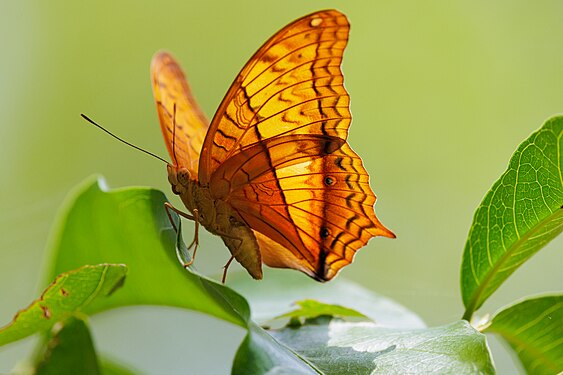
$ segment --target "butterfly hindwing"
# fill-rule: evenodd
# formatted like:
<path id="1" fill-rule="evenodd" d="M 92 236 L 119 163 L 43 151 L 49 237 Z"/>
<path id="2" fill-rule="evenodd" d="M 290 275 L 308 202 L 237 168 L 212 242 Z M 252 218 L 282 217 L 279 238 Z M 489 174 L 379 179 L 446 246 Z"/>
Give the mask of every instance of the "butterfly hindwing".
<path id="1" fill-rule="evenodd" d="M 239 214 L 240 219 L 256 231 L 283 247 L 282 250 L 274 244 L 264 244 L 261 248 L 264 262 L 271 266 L 296 268 L 319 280 L 328 280 L 335 276 L 339 269 L 352 262 L 355 251 L 365 245 L 371 237 L 379 235 L 393 237 L 392 233 L 381 224 L 375 215 L 373 208 L 376 199 L 369 185 L 369 177 L 359 156 L 345 143 L 339 142 L 338 138 L 318 136 L 286 136 L 282 142 L 269 141 L 267 153 L 263 152 L 260 145 L 253 146 L 231 158 L 218 170 L 214 177 L 221 175 L 223 185 L 227 180 L 232 182 L 232 189 L 228 194 L 227 200 Z M 215 183 L 220 184 L 219 180 L 212 180 L 212 189 Z M 265 240 L 259 236 L 260 244 Z"/>

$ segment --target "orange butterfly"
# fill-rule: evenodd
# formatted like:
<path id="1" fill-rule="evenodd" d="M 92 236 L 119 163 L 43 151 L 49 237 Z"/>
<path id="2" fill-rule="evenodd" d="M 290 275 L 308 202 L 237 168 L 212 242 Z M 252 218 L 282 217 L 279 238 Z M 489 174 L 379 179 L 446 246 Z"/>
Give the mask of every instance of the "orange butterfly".
<path id="1" fill-rule="evenodd" d="M 232 255 L 225 269 L 234 257 L 255 279 L 262 279 L 262 262 L 272 267 L 297 269 L 319 281 L 329 281 L 342 268 L 352 262 L 355 252 L 375 236 L 395 237 L 376 217 L 373 208 L 376 198 L 369 185 L 369 178 L 360 158 L 345 141 L 350 123 L 349 97 L 344 87 L 340 64 L 348 38 L 349 26 L 346 16 L 336 10 L 325 10 L 308 15 L 293 22 L 271 37 L 252 57 L 235 79 L 210 124 L 195 101 L 181 68 L 170 54 L 161 52 L 154 56 L 151 66 L 153 89 L 162 131 L 173 165 L 168 165 L 168 178 L 174 193 L 180 196 L 191 215 L 169 207 L 196 223 L 195 245 L 197 250 L 199 223 L 212 233 L 221 236 Z"/>

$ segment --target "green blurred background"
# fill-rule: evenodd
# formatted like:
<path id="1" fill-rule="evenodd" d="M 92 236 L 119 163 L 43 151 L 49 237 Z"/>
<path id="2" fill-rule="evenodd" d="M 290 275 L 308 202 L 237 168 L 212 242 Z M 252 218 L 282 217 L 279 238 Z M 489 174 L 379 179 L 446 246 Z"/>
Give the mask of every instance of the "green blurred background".
<path id="1" fill-rule="evenodd" d="M 157 187 L 170 193 L 164 165 L 111 139 L 79 118 L 82 111 L 133 143 L 167 157 L 161 137 L 149 81 L 149 65 L 152 55 L 159 49 L 171 50 L 183 64 L 199 102 L 210 117 L 243 64 L 270 35 L 296 18 L 316 10 L 333 7 L 345 12 L 353 25 L 344 61 L 345 84 L 351 94 L 354 119 L 349 140 L 355 150 L 362 156 L 379 199 L 375 209 L 381 220 L 399 236 L 396 240 L 374 239 L 340 275 L 400 302 L 421 315 L 429 325 L 445 324 L 461 317 L 463 310 L 459 290 L 459 271 L 463 248 L 474 210 L 492 183 L 501 175 L 517 145 L 552 115 L 563 112 L 563 3 L 559 1 L 503 1 L 499 2 L 441 1 L 158 1 L 0 1 L 0 32 L 2 36 L 0 67 L 0 169 L 2 193 L 0 197 L 0 326 L 37 296 L 48 234 L 62 200 L 72 187 L 93 173 L 103 174 L 111 187 L 141 185 Z M 151 374 L 227 374 L 236 349 L 244 334 L 241 329 L 199 314 L 172 309 L 143 307 L 122 309 L 97 316 L 92 321 L 97 348 Z M 563 289 L 561 240 L 556 240 L 515 273 L 479 312 L 485 314 L 528 294 Z M 220 241 L 206 234 L 198 257 L 198 268 L 205 273 L 217 274 L 230 255 Z M 32 347 L 33 339 L 0 349 L 0 373 L 7 373 Z M 500 373 L 514 373 L 517 368 L 503 346 L 493 339 L 493 354 Z"/>

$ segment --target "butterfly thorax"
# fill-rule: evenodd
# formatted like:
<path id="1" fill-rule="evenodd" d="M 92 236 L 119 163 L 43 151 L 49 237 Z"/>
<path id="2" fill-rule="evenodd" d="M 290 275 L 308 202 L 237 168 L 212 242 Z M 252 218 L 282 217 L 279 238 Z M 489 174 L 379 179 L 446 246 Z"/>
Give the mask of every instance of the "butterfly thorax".
<path id="1" fill-rule="evenodd" d="M 221 237 L 235 259 L 244 266 L 255 279 L 262 279 L 261 256 L 256 238 L 252 230 L 245 224 L 241 222 L 236 212 L 229 203 L 223 200 L 214 198 L 208 186 L 201 186 L 196 180 L 192 179 L 188 170 L 168 165 L 168 179 L 175 194 L 179 195 L 185 205 L 193 215 L 197 209 L 197 220 L 210 232 Z"/>

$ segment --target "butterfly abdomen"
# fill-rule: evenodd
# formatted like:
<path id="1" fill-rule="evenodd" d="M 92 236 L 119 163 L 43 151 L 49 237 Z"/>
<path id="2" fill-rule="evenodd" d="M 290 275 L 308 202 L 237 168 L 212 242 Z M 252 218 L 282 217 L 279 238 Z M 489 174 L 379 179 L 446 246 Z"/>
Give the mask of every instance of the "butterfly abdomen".
<path id="1" fill-rule="evenodd" d="M 208 188 L 202 187 L 198 185 L 194 193 L 196 207 L 200 210 L 201 224 L 210 232 L 221 237 L 231 253 L 234 257 L 249 273 L 254 279 L 262 279 L 262 262 L 258 244 L 255 236 L 252 230 L 244 223 L 238 219 L 238 216 L 229 203 L 219 199 L 213 199 Z"/>
<path id="2" fill-rule="evenodd" d="M 256 238 L 252 230 L 247 226 L 239 222 L 233 221 L 228 229 L 228 233 L 231 237 L 221 236 L 226 246 L 234 257 L 248 272 L 254 279 L 262 279 L 262 262 L 261 255 Z"/>

